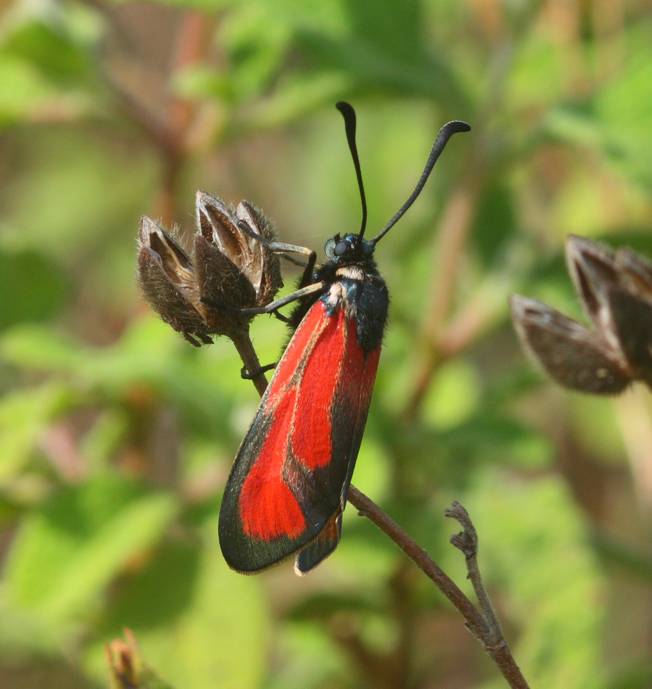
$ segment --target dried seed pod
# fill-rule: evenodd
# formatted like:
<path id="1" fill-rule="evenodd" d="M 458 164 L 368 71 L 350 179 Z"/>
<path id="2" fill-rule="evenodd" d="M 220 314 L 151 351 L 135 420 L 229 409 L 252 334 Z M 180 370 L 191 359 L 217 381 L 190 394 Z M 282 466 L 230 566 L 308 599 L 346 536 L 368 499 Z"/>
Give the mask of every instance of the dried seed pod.
<path id="1" fill-rule="evenodd" d="M 622 284 L 630 293 L 648 301 L 652 302 L 652 264 L 641 256 L 630 249 L 623 248 L 616 251 L 615 260 Z"/>
<path id="2" fill-rule="evenodd" d="M 621 352 L 627 363 L 633 378 L 642 380 L 652 386 L 652 302 L 642 298 L 621 287 L 611 287 L 606 290 L 605 299 L 610 315 L 610 332 L 617 341 Z"/>
<path id="3" fill-rule="evenodd" d="M 144 295 L 153 308 L 157 311 L 163 320 L 185 336 L 194 345 L 207 344 L 211 342 L 199 301 L 199 294 L 195 284 L 191 260 L 178 242 L 154 221 L 145 216 L 141 220 L 138 242 L 138 280 Z"/>
<path id="4" fill-rule="evenodd" d="M 570 272 L 587 311 L 604 339 L 608 340 L 613 348 L 620 351 L 630 370 L 633 378 L 652 382 L 652 355 L 649 348 L 652 343 L 652 265 L 644 259 L 629 249 L 620 249 L 614 251 L 603 245 L 588 239 L 572 236 L 567 240 L 567 255 Z"/>
<path id="5" fill-rule="evenodd" d="M 612 347 L 618 348 L 619 344 L 613 332 L 612 316 L 607 301 L 607 290 L 612 287 L 618 286 L 620 282 L 614 253 L 610 248 L 591 240 L 572 235 L 566 241 L 566 256 L 568 269 L 587 316 L 592 320 L 596 328 L 601 331 L 604 337 L 609 340 Z"/>
<path id="6" fill-rule="evenodd" d="M 565 386 L 586 392 L 610 394 L 620 392 L 631 380 L 642 380 L 652 387 L 652 264 L 629 249 L 614 250 L 590 239 L 572 236 L 565 243 L 568 268 L 585 311 L 594 325 L 594 330 L 589 330 L 543 304 L 520 297 L 512 297 L 513 320 L 523 342 L 553 378 Z"/>
<path id="7" fill-rule="evenodd" d="M 538 301 L 514 294 L 510 299 L 513 321 L 522 342 L 537 362 L 559 383 L 565 387 L 587 393 L 602 394 L 616 394 L 623 391 L 632 378 L 619 350 L 614 350 L 598 333 L 591 331 L 552 308 Z"/>
<path id="8" fill-rule="evenodd" d="M 258 210 L 246 202 L 241 202 L 236 211 L 219 199 L 203 192 L 198 192 L 196 199 L 197 232 L 193 239 L 193 260 L 176 240 L 151 219 L 143 218 L 139 235 L 139 281 L 146 298 L 163 319 L 195 345 L 211 343 L 210 335 L 237 337 L 247 330 L 252 316 L 242 314 L 241 309 L 263 306 L 270 302 L 282 284 L 278 257 L 267 246 L 273 238 L 271 225 Z"/>
<path id="9" fill-rule="evenodd" d="M 269 250 L 265 244 L 256 240 L 253 235 L 259 236 L 268 242 L 273 241 L 275 237 L 271 223 L 260 210 L 248 202 L 243 200 L 237 205 L 236 214 L 240 226 L 244 225 L 249 231 L 248 238 L 253 251 L 254 258 L 251 270 L 251 280 L 256 292 L 256 305 L 264 305 L 272 301 L 276 293 L 283 285 L 278 257 Z"/>
<path id="10" fill-rule="evenodd" d="M 219 199 L 204 192 L 198 192 L 196 199 L 196 212 L 198 232 L 195 239 L 195 261 L 201 295 L 205 302 L 218 304 L 222 303 L 239 308 L 262 306 L 270 302 L 282 284 L 278 257 L 269 250 L 265 243 L 274 239 L 271 225 L 254 207 L 243 200 L 235 211 Z"/>

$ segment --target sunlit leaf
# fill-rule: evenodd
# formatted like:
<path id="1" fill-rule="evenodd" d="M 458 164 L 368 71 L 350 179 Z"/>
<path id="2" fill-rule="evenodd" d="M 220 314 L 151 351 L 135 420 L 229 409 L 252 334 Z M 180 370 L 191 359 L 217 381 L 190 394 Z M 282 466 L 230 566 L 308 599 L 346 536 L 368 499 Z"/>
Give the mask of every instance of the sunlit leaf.
<path id="1" fill-rule="evenodd" d="M 180 542 L 166 546 L 142 573 L 126 582 L 115 594 L 113 603 L 101 625 L 103 639 L 109 638 L 126 625 L 134 631 L 147 661 L 157 673 L 175 687 L 192 685 L 193 689 L 214 689 L 216 682 L 226 689 L 247 689 L 259 686 L 266 657 L 266 643 L 268 636 L 268 614 L 261 590 L 261 579 L 243 577 L 229 570 L 219 554 L 214 523 L 211 528 L 201 530 L 206 537 L 194 544 Z M 102 664 L 101 649 L 96 647 L 89 658 L 89 668 L 99 676 Z"/>
<path id="2" fill-rule="evenodd" d="M 170 495 L 145 490 L 116 476 L 107 474 L 96 478 L 86 484 L 60 490 L 38 510 L 25 519 L 11 549 L 5 570 L 5 593 L 11 605 L 27 610 L 51 624 L 83 616 L 96 607 L 104 588 L 125 565 L 129 558 L 140 553 L 158 541 L 175 511 L 175 504 Z"/>
<path id="3" fill-rule="evenodd" d="M 62 310 L 69 294 L 68 278 L 54 261 L 35 251 L 13 251 L 0 249 L 0 293 L 6 295 L 12 294 L 12 299 L 4 299 L 0 315 L 0 330 L 18 322 L 27 321 L 45 320 Z"/>
<path id="4" fill-rule="evenodd" d="M 55 90 L 38 72 L 34 67 L 12 56 L 0 55 L 0 126 L 12 124 L 25 118 L 29 118 L 35 109 L 53 101 L 55 97 Z"/>
<path id="5" fill-rule="evenodd" d="M 76 44 L 72 37 L 59 27 L 37 20 L 18 25 L 9 34 L 4 36 L 0 46 L 0 56 L 11 55 L 21 59 L 34 67 L 48 80 L 59 85 L 78 85 L 89 80 L 92 74 L 92 70 L 90 57 L 80 45 Z"/>
<path id="6" fill-rule="evenodd" d="M 2 449 L 2 461 L 0 461 L 0 485 L 17 474 L 28 462 L 49 421 L 68 407 L 71 401 L 71 396 L 65 386 L 53 383 L 33 389 L 28 389 L 11 393 L 0 400 L 0 445 Z"/>

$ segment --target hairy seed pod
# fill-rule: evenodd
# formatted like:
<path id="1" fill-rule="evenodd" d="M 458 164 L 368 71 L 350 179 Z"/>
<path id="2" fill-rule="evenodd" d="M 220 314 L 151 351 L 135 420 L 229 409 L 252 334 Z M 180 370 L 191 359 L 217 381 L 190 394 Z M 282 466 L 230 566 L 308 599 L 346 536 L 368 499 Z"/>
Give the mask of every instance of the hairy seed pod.
<path id="1" fill-rule="evenodd" d="M 613 249 L 595 241 L 571 235 L 565 244 L 568 269 L 585 311 L 594 326 L 590 330 L 542 303 L 515 294 L 511 300 L 513 322 L 524 346 L 553 378 L 563 386 L 588 393 L 616 394 L 634 380 L 640 380 L 652 387 L 652 264 L 629 249 Z"/>
<path id="2" fill-rule="evenodd" d="M 138 280 L 145 298 L 164 320 L 196 346 L 212 342 L 211 335 L 238 336 L 247 331 L 252 316 L 240 313 L 241 309 L 263 306 L 270 302 L 282 284 L 278 257 L 266 246 L 274 237 L 271 225 L 259 211 L 243 200 L 235 210 L 219 199 L 199 191 L 196 198 L 197 231 L 192 240 L 192 257 L 178 239 L 150 218 L 142 218 L 138 240 Z"/>

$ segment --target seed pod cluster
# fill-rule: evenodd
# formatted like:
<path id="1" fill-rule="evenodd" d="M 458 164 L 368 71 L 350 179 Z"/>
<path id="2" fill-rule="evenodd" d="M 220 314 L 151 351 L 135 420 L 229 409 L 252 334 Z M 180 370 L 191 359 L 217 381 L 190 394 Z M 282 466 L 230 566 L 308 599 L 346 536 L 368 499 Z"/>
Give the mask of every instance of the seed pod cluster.
<path id="1" fill-rule="evenodd" d="M 263 306 L 270 302 L 282 284 L 278 257 L 266 245 L 275 238 L 271 224 L 254 205 L 242 200 L 234 210 L 219 198 L 199 191 L 196 197 L 196 231 L 189 249 L 182 245 L 178 232 L 168 232 L 152 219 L 145 216 L 141 221 L 138 242 L 138 280 L 145 297 L 163 319 L 195 346 L 211 343 L 214 335 L 236 336 L 247 331 L 252 316 L 241 314 L 241 309 Z"/>
<path id="2" fill-rule="evenodd" d="M 592 327 L 587 328 L 541 302 L 517 295 L 511 298 L 512 318 L 522 343 L 553 379 L 567 388 L 593 394 L 617 394 L 635 379 L 652 386 L 652 264 L 628 248 L 614 250 L 597 242 L 572 235 L 567 241 L 566 250 L 568 269 Z"/>

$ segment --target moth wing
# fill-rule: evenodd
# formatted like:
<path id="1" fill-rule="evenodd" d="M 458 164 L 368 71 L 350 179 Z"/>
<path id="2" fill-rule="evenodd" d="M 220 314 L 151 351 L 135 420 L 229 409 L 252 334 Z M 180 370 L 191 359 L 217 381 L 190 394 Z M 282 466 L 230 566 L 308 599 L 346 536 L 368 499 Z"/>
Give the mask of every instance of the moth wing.
<path id="1" fill-rule="evenodd" d="M 341 511 L 362 437 L 380 350 L 365 355 L 356 338 L 355 323 L 338 307 L 330 313 L 321 301 L 317 301 L 306 314 L 289 343 L 235 460 L 222 502 L 219 531 L 221 548 L 229 565 L 238 571 L 254 572 L 273 564 L 314 542 Z M 333 544 L 311 567 L 332 551 L 337 543 Z"/>
<path id="2" fill-rule="evenodd" d="M 311 477 L 313 482 L 331 481 L 324 487 L 318 486 L 324 496 L 333 497 L 339 494 L 339 505 L 331 501 L 326 509 L 332 509 L 329 517 L 316 539 L 298 553 L 295 563 L 295 571 L 299 574 L 306 574 L 335 550 L 341 536 L 342 513 L 346 503 L 346 497 L 362 440 L 368 413 L 380 355 L 380 346 L 368 353 L 364 352 L 358 343 L 353 320 L 346 320 L 345 326 L 348 330 L 344 352 L 342 372 L 338 379 L 331 408 L 331 432 L 333 471 L 321 477 L 317 472 Z M 346 462 L 343 478 L 342 471 Z"/>

